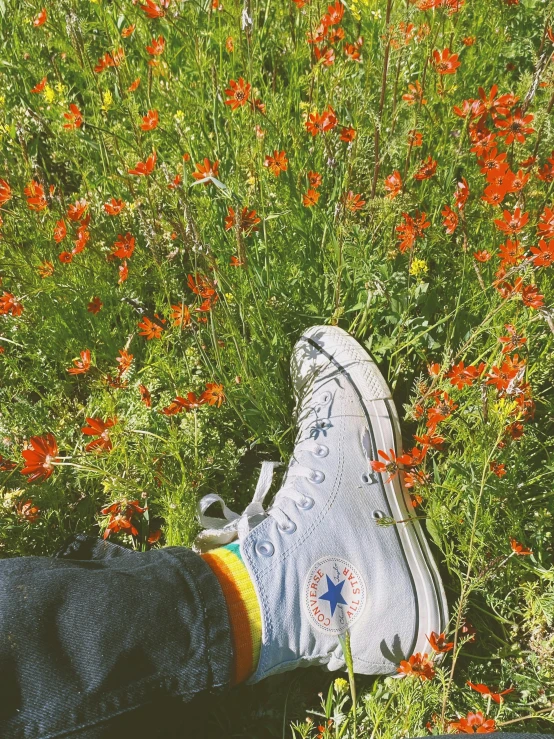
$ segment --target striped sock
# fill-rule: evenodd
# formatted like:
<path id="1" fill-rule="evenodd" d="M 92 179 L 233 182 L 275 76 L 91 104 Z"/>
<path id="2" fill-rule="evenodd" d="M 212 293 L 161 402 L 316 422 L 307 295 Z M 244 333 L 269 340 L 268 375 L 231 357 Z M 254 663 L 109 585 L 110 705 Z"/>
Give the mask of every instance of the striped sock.
<path id="1" fill-rule="evenodd" d="M 243 562 L 238 543 L 233 543 L 201 555 L 211 568 L 220 583 L 228 608 L 234 651 L 234 666 L 232 680 L 233 685 L 244 681 L 256 670 L 260 654 L 262 630 L 261 623 L 261 614 L 257 596 L 249 574 Z"/>

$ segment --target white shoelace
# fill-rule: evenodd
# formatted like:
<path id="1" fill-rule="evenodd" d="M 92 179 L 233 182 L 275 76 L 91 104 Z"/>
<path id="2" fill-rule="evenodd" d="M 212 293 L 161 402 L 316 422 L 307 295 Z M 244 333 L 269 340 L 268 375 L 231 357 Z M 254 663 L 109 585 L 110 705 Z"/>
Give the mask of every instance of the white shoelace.
<path id="1" fill-rule="evenodd" d="M 252 522 L 255 526 L 268 516 L 274 517 L 282 532 L 294 530 L 296 526 L 289 517 L 278 505 L 279 500 L 285 498 L 291 499 L 298 505 L 299 509 L 311 507 L 312 499 L 304 493 L 297 490 L 294 486 L 294 478 L 303 478 L 314 483 L 322 481 L 321 474 L 312 468 L 296 463 L 289 468 L 285 484 L 277 494 L 273 505 L 267 511 L 262 505 L 271 486 L 275 468 L 281 464 L 281 462 L 262 462 L 259 479 L 252 499 L 241 515 L 229 509 L 220 495 L 213 493 L 204 496 L 198 503 L 198 518 L 204 529 L 195 539 L 193 549 L 200 552 L 205 552 L 216 547 L 223 546 L 237 539 L 241 540 L 250 532 Z M 295 457 L 302 452 L 310 452 L 317 457 L 317 450 L 326 448 L 312 440 L 305 440 L 295 448 Z M 206 511 L 215 503 L 220 503 L 224 518 L 217 518 L 206 515 Z"/>

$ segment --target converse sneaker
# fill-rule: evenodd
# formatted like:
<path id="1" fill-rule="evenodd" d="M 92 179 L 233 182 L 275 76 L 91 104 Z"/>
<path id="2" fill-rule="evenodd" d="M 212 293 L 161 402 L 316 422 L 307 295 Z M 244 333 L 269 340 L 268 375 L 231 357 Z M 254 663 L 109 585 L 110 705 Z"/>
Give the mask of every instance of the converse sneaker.
<path id="1" fill-rule="evenodd" d="M 297 401 L 298 437 L 284 480 L 271 507 L 265 511 L 262 504 L 270 486 L 274 463 L 264 463 L 253 501 L 240 517 L 224 507 L 225 522 L 203 515 L 212 502 L 224 502 L 216 495 L 206 496 L 201 503 L 200 514 L 208 529 L 198 537 L 198 547 L 204 550 L 239 539 L 240 553 L 258 596 L 262 620 L 261 650 L 257 668 L 249 682 L 255 682 L 272 674 L 316 663 L 332 670 L 346 667 L 340 637 L 349 631 L 355 672 L 366 674 L 396 674 L 398 663 L 414 653 L 429 651 L 427 635 L 444 632 L 447 622 L 447 605 L 440 578 L 418 520 L 386 526 L 377 524 L 384 517 L 402 521 L 413 518 L 413 509 L 399 475 L 387 482 L 389 475 L 373 472 L 371 464 L 380 449 L 401 454 L 401 438 L 397 414 L 386 382 L 367 352 L 348 334 L 338 327 L 324 326 L 307 329 L 294 348 L 291 368 Z"/>

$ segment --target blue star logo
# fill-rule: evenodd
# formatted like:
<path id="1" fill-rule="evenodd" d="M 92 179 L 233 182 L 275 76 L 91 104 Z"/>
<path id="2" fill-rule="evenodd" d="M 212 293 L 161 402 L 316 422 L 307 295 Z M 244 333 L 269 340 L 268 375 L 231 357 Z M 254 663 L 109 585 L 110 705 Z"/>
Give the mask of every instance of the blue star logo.
<path id="1" fill-rule="evenodd" d="M 319 599 L 329 601 L 331 610 L 331 617 L 333 616 L 338 604 L 348 605 L 341 593 L 345 580 L 344 580 L 336 584 L 334 584 L 327 574 L 326 574 L 328 591 L 326 593 L 319 597 Z"/>

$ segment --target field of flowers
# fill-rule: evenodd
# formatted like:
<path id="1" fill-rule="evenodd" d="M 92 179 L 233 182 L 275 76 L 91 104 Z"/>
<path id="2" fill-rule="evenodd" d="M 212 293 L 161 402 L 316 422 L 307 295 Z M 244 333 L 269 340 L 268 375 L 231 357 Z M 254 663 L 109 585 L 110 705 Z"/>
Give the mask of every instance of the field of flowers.
<path id="1" fill-rule="evenodd" d="M 554 4 L 540 0 L 260 0 L 62 0 L 45 2 L 0 0 L 0 556 L 53 553 L 76 531 L 103 536 L 136 548 L 190 544 L 197 532 L 196 505 L 200 495 L 216 491 L 239 511 L 251 498 L 261 460 L 289 458 L 295 433 L 288 365 L 291 347 L 305 326 L 328 322 L 346 328 L 373 353 L 391 386 L 403 419 L 406 451 L 400 465 L 441 567 L 452 617 L 448 633 L 431 636 L 428 652 L 400 665 L 406 679 L 357 679 L 354 702 L 347 681 L 310 670 L 237 689 L 230 698 L 199 706 L 197 736 L 391 738 L 441 732 L 548 731 L 554 721 L 554 309 Z"/>

